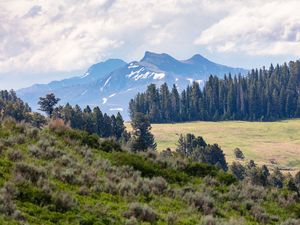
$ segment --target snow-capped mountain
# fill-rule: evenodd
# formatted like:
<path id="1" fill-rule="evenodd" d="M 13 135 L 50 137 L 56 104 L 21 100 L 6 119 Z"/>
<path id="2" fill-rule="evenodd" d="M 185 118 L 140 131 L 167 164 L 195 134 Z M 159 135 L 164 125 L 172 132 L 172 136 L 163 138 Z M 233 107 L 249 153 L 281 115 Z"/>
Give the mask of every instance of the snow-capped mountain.
<path id="1" fill-rule="evenodd" d="M 160 85 L 165 82 L 171 85 L 176 84 L 179 89 L 184 88 L 189 84 L 195 81 L 203 84 L 210 74 L 221 76 L 228 73 L 235 74 L 245 74 L 247 70 L 229 67 L 212 62 L 198 54 L 189 59 L 180 61 L 165 53 L 161 54 L 146 52 L 143 58 L 139 61 L 134 61 L 127 64 L 123 61 L 118 59 L 111 59 L 91 66 L 83 76 L 52 82 L 48 84 L 39 84 L 17 91 L 17 94 L 23 99 L 30 104 L 33 109 L 37 109 L 37 102 L 39 97 L 43 96 L 47 93 L 52 92 L 61 99 L 62 104 L 66 103 L 77 104 L 84 106 L 88 105 L 93 106 L 98 105 L 105 112 L 122 111 L 125 118 L 128 118 L 127 113 L 129 99 L 139 92 L 144 91 L 149 84 L 153 83 Z"/>

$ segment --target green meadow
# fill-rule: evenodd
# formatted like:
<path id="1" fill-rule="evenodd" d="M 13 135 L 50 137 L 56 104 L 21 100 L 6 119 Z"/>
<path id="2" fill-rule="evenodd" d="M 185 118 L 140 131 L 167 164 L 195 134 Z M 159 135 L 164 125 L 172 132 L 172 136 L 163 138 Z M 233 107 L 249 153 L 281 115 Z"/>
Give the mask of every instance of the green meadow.
<path id="1" fill-rule="evenodd" d="M 283 169 L 288 169 L 292 171 L 300 169 L 300 119 L 295 120 L 288 120 L 273 122 L 253 122 L 235 121 L 213 122 L 205 122 L 201 121 L 197 122 L 167 124 L 152 124 L 152 132 L 155 136 L 157 142 L 157 146 L 159 151 L 169 147 L 175 151 L 178 139 L 180 134 L 191 133 L 202 136 L 209 144 L 217 143 L 221 146 L 225 153 L 227 160 L 229 163 L 234 159 L 233 150 L 237 147 L 241 149 L 248 160 L 253 159 L 257 163 L 272 166 L 276 165 Z"/>

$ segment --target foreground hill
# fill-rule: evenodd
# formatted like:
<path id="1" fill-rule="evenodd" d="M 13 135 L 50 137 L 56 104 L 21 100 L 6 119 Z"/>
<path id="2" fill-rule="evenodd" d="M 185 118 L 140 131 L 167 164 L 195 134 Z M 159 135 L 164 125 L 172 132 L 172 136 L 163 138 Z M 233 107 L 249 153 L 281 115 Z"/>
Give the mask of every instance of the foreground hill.
<path id="1" fill-rule="evenodd" d="M 158 150 L 162 150 L 168 147 L 175 150 L 179 134 L 184 133 L 192 133 L 202 136 L 210 142 L 217 142 L 223 148 L 227 161 L 231 162 L 234 160 L 234 156 L 233 152 L 234 148 L 239 147 L 248 159 L 253 159 L 258 163 L 273 166 L 275 165 L 271 163 L 276 163 L 275 166 L 293 170 L 299 170 L 300 166 L 300 122 L 299 118 L 294 120 L 287 120 L 275 122 L 253 122 L 235 121 L 213 122 L 194 122 L 170 124 L 152 124 L 152 132 L 156 139 L 158 146 Z"/>
<path id="2" fill-rule="evenodd" d="M 232 224 L 274 224 L 295 225 L 299 224 L 300 210 L 300 202 L 295 192 L 288 191 L 286 187 L 292 190 L 294 186 L 288 185 L 281 189 L 253 185 L 248 181 L 239 182 L 231 175 L 207 164 L 198 163 L 169 154 L 158 154 L 154 152 L 140 153 L 133 153 L 122 151 L 119 145 L 108 139 L 100 139 L 94 135 L 89 135 L 84 132 L 73 130 L 55 121 L 50 123 L 49 127 L 39 130 L 24 124 L 17 124 L 11 120 L 4 120 L 0 126 L 0 224 L 142 224 L 201 224 L 205 225 L 216 224 Z"/>
<path id="3" fill-rule="evenodd" d="M 43 96 L 47 93 L 52 92 L 58 97 L 61 98 L 61 102 L 64 104 L 68 102 L 74 105 L 77 104 L 84 106 L 88 105 L 92 106 L 99 105 L 104 112 L 123 111 L 126 119 L 129 100 L 139 92 L 145 91 L 147 86 L 152 83 L 159 85 L 165 82 L 171 85 L 175 84 L 180 88 L 184 88 L 189 84 L 196 81 L 201 84 L 208 79 L 209 75 L 213 74 L 219 76 L 230 73 L 235 74 L 245 74 L 247 71 L 243 69 L 230 67 L 218 64 L 211 61 L 198 54 L 186 60 L 178 60 L 167 54 L 159 54 L 150 52 L 146 52 L 143 58 L 139 61 L 134 61 L 127 64 L 121 60 L 109 60 L 92 66 L 88 70 L 82 77 L 77 77 L 65 80 L 52 82 L 44 85 L 36 85 L 17 91 L 18 95 L 31 106 L 34 110 L 37 109 L 37 102 L 39 97 Z"/>

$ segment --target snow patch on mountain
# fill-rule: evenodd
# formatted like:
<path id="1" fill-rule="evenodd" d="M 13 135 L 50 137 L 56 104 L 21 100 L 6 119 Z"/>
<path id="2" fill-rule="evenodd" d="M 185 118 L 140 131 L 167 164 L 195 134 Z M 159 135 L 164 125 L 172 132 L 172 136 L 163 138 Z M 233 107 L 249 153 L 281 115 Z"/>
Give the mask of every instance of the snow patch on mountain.
<path id="1" fill-rule="evenodd" d="M 88 73 L 87 71 L 83 76 L 79 77 L 82 79 L 90 75 L 89 71 Z"/>
<path id="2" fill-rule="evenodd" d="M 139 67 L 139 65 L 134 63 L 130 63 L 128 67 L 128 69 L 131 69 Z"/>
<path id="3" fill-rule="evenodd" d="M 153 77 L 154 80 L 160 80 L 164 78 L 165 77 L 165 73 L 152 73 L 154 74 Z"/>
<path id="4" fill-rule="evenodd" d="M 80 94 L 82 96 L 86 94 L 88 90 L 86 90 L 84 91 Z"/>
<path id="5" fill-rule="evenodd" d="M 102 92 L 103 90 L 109 82 L 111 78 L 111 75 L 105 82 L 102 88 L 101 89 Z"/>

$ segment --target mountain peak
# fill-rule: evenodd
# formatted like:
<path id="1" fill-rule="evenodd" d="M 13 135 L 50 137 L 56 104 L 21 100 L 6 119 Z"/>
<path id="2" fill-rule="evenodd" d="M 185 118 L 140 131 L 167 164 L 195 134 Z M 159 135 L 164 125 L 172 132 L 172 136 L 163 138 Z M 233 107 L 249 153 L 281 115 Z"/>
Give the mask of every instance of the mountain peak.
<path id="1" fill-rule="evenodd" d="M 195 54 L 195 55 L 190 58 L 191 59 L 185 60 L 188 62 L 199 63 L 208 62 L 209 60 L 201 55 L 199 54 Z"/>
<path id="2" fill-rule="evenodd" d="M 144 55 L 144 56 L 141 61 L 144 62 L 148 62 L 152 63 L 157 61 L 158 60 L 177 60 L 175 59 L 169 55 L 165 53 L 156 53 L 148 51 L 146 51 Z"/>

